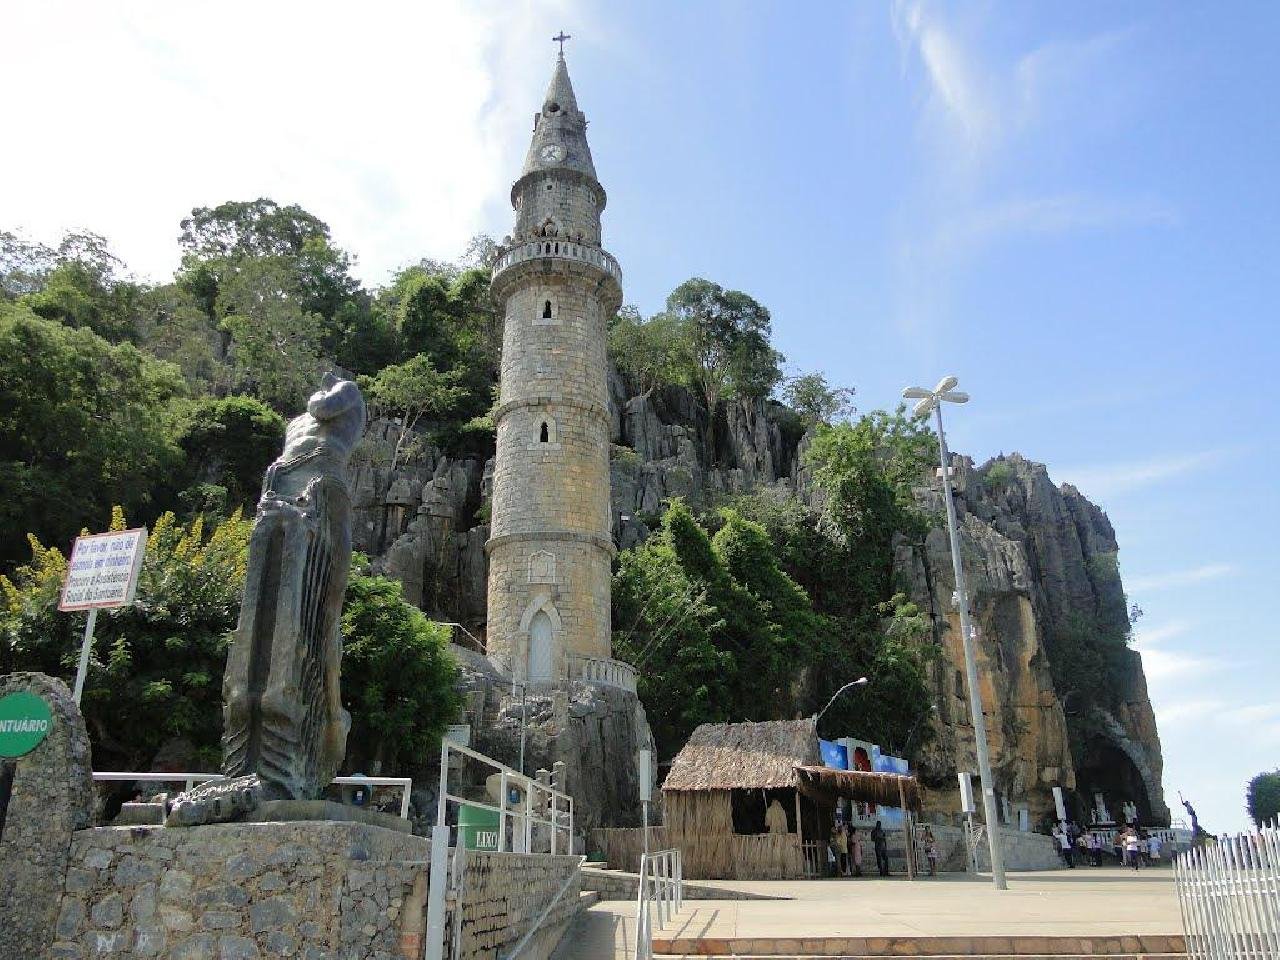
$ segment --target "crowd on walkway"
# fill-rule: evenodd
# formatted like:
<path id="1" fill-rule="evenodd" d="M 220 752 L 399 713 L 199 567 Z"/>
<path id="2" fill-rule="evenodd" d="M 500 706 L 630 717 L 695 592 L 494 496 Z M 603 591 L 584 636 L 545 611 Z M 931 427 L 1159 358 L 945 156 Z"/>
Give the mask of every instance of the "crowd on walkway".
<path id="1" fill-rule="evenodd" d="M 888 877 L 890 872 L 886 833 L 880 820 L 869 830 L 860 830 L 855 826 L 838 821 L 834 824 L 828 844 L 828 872 L 832 875 L 848 877 L 863 877 L 865 843 L 869 839 L 875 860 L 875 868 L 879 876 Z M 930 876 L 936 876 L 939 857 L 939 847 L 932 831 L 926 827 L 921 838 L 924 853 L 928 861 Z"/>
<path id="2" fill-rule="evenodd" d="M 1115 861 L 1136 870 L 1144 866 L 1158 865 L 1162 860 L 1162 844 L 1158 835 L 1147 831 L 1138 825 L 1129 825 L 1113 834 L 1109 842 L 1104 835 L 1095 830 L 1083 831 L 1073 822 L 1060 822 L 1052 829 L 1052 835 L 1058 846 L 1061 858 L 1069 868 L 1075 868 L 1077 855 L 1084 862 L 1096 867 L 1102 867 L 1104 856 L 1112 856 Z"/>

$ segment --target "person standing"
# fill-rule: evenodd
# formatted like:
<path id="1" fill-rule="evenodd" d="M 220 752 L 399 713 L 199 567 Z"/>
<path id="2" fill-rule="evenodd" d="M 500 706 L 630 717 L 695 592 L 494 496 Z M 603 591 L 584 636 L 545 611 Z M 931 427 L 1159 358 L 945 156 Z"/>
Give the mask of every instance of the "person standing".
<path id="1" fill-rule="evenodd" d="M 862 877 L 863 846 L 862 839 L 856 827 L 850 826 L 848 837 L 849 854 L 855 877 Z"/>
<path id="2" fill-rule="evenodd" d="M 875 825 L 872 829 L 871 834 L 879 875 L 884 878 L 890 875 L 886 836 L 881 821 L 877 820 Z"/>
<path id="3" fill-rule="evenodd" d="M 1161 858 L 1161 845 L 1160 838 L 1155 833 L 1151 833 L 1148 838 L 1148 857 L 1150 865 L 1158 865 Z"/>
<path id="4" fill-rule="evenodd" d="M 1137 871 L 1140 866 L 1139 840 L 1136 830 L 1131 826 L 1125 835 L 1124 842 L 1124 847 L 1126 862 Z"/>
<path id="5" fill-rule="evenodd" d="M 1072 843 L 1069 831 L 1062 829 L 1055 832 L 1057 838 L 1060 846 L 1062 857 L 1068 868 L 1074 868 L 1074 863 Z"/>
<path id="6" fill-rule="evenodd" d="M 930 828 L 926 827 L 923 840 L 929 865 L 930 877 L 937 877 L 937 867 L 939 856 L 939 851 L 936 839 Z"/>

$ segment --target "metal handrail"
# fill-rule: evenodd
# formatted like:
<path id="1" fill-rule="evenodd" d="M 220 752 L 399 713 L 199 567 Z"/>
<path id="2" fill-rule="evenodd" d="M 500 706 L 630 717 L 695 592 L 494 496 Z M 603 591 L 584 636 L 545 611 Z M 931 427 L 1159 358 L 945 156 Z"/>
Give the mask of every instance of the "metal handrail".
<path id="1" fill-rule="evenodd" d="M 106 782 L 126 782 L 137 781 L 171 783 L 183 782 L 187 791 L 197 784 L 226 778 L 223 774 L 180 772 L 149 772 L 93 771 L 92 780 Z M 335 777 L 330 783 L 342 785 L 401 786 L 402 794 L 400 817 L 408 820 L 412 786 L 412 778 L 404 777 L 356 776 Z"/>
<path id="2" fill-rule="evenodd" d="M 657 929 L 661 929 L 683 906 L 683 879 L 682 854 L 679 849 L 668 849 L 641 856 L 637 902 L 637 915 L 635 953 L 636 960 L 652 960 L 653 954 L 652 945 L 653 919 L 650 912 L 650 904 L 656 901 L 658 908 Z M 656 896 L 650 896 L 650 886 Z"/>
<path id="3" fill-rule="evenodd" d="M 546 918 L 568 890 L 576 877 L 586 859 L 586 855 L 579 855 L 577 868 L 569 876 L 561 887 L 540 913 L 533 923 L 509 954 L 501 956 L 500 960 L 514 960 L 527 945 L 534 935 L 541 927 Z"/>

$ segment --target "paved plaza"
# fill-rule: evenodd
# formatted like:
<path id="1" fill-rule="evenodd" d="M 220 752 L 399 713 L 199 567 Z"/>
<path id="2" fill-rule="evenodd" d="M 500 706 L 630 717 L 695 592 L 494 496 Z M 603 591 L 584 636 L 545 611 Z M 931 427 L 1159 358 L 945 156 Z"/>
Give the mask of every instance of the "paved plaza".
<path id="1" fill-rule="evenodd" d="M 1170 869 L 1133 871 L 1116 868 L 1082 869 L 1011 874 L 1008 891 L 995 891 L 988 880 L 957 873 L 911 882 L 903 878 L 772 882 L 722 882 L 716 886 L 794 898 L 789 900 L 731 901 L 687 901 L 679 916 L 654 937 L 659 940 L 717 939 L 758 940 L 837 938 L 996 937 L 1019 938 L 1054 937 L 1086 938 L 1181 935 L 1183 929 Z M 634 956 L 635 902 L 609 901 L 596 904 L 578 918 L 557 955 L 557 960 L 628 958 Z"/>

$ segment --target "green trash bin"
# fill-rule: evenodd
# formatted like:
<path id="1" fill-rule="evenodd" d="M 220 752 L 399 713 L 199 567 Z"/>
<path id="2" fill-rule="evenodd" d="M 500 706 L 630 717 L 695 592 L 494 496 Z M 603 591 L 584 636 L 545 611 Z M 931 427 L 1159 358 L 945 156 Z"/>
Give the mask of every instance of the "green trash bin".
<path id="1" fill-rule="evenodd" d="M 497 811 L 487 809 L 464 803 L 460 805 L 458 820 L 459 831 L 464 847 L 469 850 L 497 851 L 499 847 L 498 841 L 499 815 Z"/>

